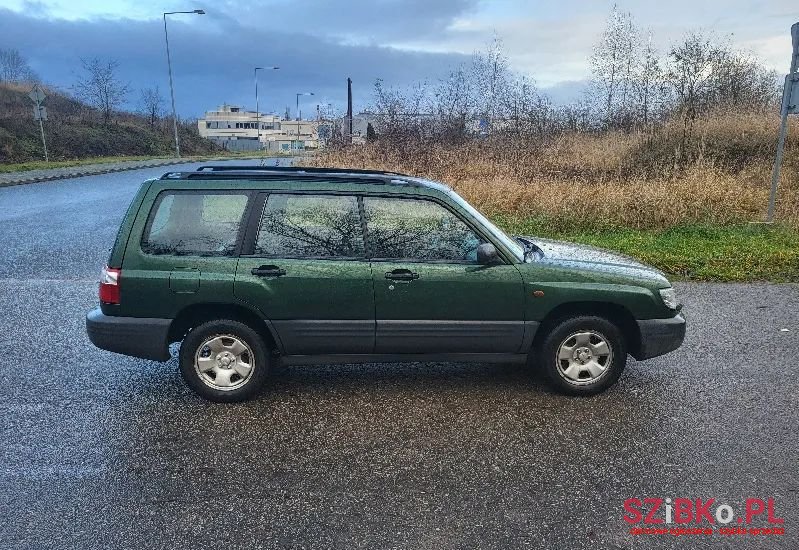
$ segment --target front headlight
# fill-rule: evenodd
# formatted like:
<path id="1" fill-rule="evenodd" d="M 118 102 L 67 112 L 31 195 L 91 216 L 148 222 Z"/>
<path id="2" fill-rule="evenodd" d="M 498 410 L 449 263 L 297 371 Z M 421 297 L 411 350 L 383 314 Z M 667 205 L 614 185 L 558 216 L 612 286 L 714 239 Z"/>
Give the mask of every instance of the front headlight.
<path id="1" fill-rule="evenodd" d="M 674 288 L 666 288 L 664 289 L 659 289 L 659 292 L 664 304 L 671 309 L 677 309 L 678 305 L 679 305 L 676 297 L 676 293 Z"/>

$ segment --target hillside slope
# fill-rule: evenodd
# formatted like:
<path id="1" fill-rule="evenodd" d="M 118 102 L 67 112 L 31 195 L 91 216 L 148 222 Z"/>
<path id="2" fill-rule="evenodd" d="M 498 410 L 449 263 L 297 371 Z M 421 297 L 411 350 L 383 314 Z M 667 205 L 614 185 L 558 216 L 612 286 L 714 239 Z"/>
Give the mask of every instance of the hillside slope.
<path id="1" fill-rule="evenodd" d="M 130 113 L 120 113 L 106 125 L 96 110 L 56 90 L 45 87 L 48 118 L 44 125 L 50 160 L 65 160 L 104 156 L 136 156 L 140 155 L 157 156 L 174 154 L 174 143 L 171 125 L 165 120 L 159 121 L 151 127 L 148 120 L 141 116 Z M 0 163 L 13 163 L 44 159 L 38 123 L 33 118 L 33 104 L 27 95 L 32 86 L 0 83 Z M 219 149 L 212 143 L 200 137 L 194 125 L 183 125 L 179 127 L 182 153 L 188 155 L 213 153 Z"/>

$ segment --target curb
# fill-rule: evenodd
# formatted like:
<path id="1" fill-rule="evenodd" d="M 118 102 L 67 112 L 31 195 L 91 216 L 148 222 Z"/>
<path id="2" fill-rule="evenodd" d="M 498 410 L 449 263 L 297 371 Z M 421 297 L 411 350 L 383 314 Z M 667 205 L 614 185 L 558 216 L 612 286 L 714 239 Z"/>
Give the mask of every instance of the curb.
<path id="1" fill-rule="evenodd" d="M 112 163 L 50 169 L 54 173 L 25 176 L 25 172 L 17 172 L 18 177 L 10 177 L 14 179 L 4 179 L 10 176 L 0 173 L 0 188 L 26 184 L 78 177 L 96 175 L 157 167 L 191 163 L 212 162 L 232 160 L 249 160 L 267 158 L 297 158 L 302 155 L 282 156 L 225 157 L 173 159 L 165 159 L 146 161 L 142 164 L 125 166 L 116 166 Z M 122 161 L 126 162 L 139 162 L 137 161 Z"/>
<path id="2" fill-rule="evenodd" d="M 103 174 L 172 165 L 189 163 L 202 162 L 195 159 L 175 159 L 171 160 L 167 160 L 147 162 L 143 164 L 132 166 L 95 165 L 97 168 L 89 168 L 88 164 L 86 168 L 76 167 L 68 172 L 61 172 L 50 174 L 43 174 L 27 177 L 23 176 L 12 179 L 3 179 L 4 176 L 0 174 L 0 187 L 8 187 L 18 185 L 78 177 Z M 60 169 L 52 170 L 70 170 L 70 168 Z M 209 159 L 211 162 L 216 159 Z"/>

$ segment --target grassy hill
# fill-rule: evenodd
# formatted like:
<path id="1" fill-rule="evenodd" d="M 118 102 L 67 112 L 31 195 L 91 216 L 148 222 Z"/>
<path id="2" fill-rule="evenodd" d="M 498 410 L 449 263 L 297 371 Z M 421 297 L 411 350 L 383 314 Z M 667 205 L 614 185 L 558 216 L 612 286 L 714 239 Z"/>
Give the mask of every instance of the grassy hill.
<path id="1" fill-rule="evenodd" d="M 96 157 L 119 156 L 169 156 L 174 154 L 174 140 L 171 126 L 167 120 L 157 121 L 153 127 L 146 118 L 132 113 L 119 113 L 108 124 L 104 123 L 98 111 L 63 93 L 45 86 L 48 120 L 44 122 L 47 144 L 50 160 L 69 160 Z M 0 163 L 16 163 L 44 159 L 38 123 L 33 118 L 33 104 L 27 95 L 31 85 L 0 83 Z M 186 124 L 179 127 L 181 146 L 181 152 L 185 155 L 199 155 L 213 153 L 220 149 L 211 142 L 200 137 L 194 125 Z"/>

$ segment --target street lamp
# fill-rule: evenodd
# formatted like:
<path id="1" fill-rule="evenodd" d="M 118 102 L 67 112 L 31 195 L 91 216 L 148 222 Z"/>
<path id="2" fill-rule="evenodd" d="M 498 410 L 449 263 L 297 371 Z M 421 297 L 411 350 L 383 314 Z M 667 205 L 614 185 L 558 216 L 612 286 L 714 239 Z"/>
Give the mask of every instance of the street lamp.
<path id="1" fill-rule="evenodd" d="M 165 38 L 168 66 L 171 101 L 173 116 L 173 124 L 176 152 L 177 157 L 180 158 L 180 151 L 177 124 L 177 120 L 173 82 L 167 27 L 167 23 L 166 16 L 176 14 L 194 14 L 203 15 L 206 13 L 201 9 L 189 11 L 163 12 Z"/>
<path id="2" fill-rule="evenodd" d="M 277 70 L 280 68 L 276 66 L 271 66 L 267 67 L 254 67 L 255 87 L 256 115 L 257 135 L 258 143 L 258 147 L 261 148 L 260 137 L 260 114 L 259 109 L 258 86 L 258 70 Z"/>
<path id="3" fill-rule="evenodd" d="M 301 92 L 296 94 L 296 100 L 297 122 L 297 140 L 299 143 L 300 135 L 300 128 L 301 118 L 299 108 L 299 96 L 312 96 L 315 94 L 312 92 Z"/>

